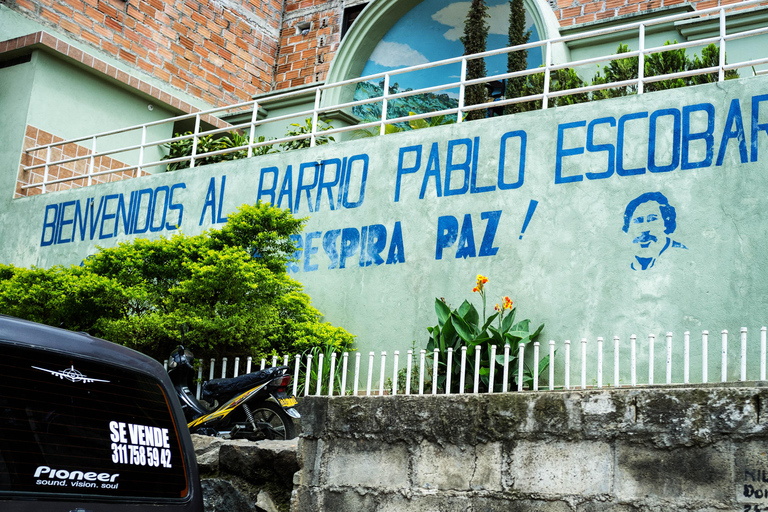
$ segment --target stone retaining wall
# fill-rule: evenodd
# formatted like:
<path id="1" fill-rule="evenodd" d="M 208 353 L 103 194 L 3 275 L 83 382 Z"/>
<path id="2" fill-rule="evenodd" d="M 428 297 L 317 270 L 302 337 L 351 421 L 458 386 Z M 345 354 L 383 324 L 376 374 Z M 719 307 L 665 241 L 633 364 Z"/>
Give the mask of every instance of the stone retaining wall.
<path id="1" fill-rule="evenodd" d="M 658 388 L 422 397 L 321 397 L 305 399 L 301 405 L 304 434 L 299 443 L 300 472 L 296 476 L 291 509 L 298 511 L 450 511 L 454 510 L 513 511 L 754 511 L 768 509 L 768 433 L 765 416 L 768 387 L 736 387 Z"/>

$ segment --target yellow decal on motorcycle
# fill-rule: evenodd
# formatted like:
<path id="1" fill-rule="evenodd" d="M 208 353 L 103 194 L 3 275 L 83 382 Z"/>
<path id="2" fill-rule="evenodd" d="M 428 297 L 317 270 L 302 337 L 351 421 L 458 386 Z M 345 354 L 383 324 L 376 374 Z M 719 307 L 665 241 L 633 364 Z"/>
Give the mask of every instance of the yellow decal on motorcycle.
<path id="1" fill-rule="evenodd" d="M 225 417 L 235 409 L 250 398 L 254 394 L 266 385 L 265 383 L 246 392 L 232 399 L 210 414 L 202 416 L 188 423 L 188 427 L 191 428 L 205 423 L 212 420 Z"/>

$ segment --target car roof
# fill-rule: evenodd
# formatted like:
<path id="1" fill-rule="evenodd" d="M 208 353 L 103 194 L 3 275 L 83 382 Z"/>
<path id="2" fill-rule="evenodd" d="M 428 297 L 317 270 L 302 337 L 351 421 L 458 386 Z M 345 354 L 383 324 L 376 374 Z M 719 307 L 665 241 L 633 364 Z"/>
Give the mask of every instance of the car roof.
<path id="1" fill-rule="evenodd" d="M 24 320 L 0 314 L 0 343 L 7 342 L 39 349 L 59 352 L 122 366 L 142 371 L 158 378 L 162 381 L 167 376 L 163 367 L 156 361 L 150 357 L 128 348 L 90 335 L 82 332 L 75 332 Z"/>

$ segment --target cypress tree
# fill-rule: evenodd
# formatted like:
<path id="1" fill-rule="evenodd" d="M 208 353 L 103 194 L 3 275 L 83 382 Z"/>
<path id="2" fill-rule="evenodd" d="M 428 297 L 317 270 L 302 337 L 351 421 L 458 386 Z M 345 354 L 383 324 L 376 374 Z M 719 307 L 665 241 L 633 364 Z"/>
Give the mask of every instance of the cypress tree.
<path id="1" fill-rule="evenodd" d="M 525 22 L 526 18 L 523 0 L 509 0 L 510 9 L 508 35 L 508 43 L 510 47 L 525 44 L 529 42 L 531 31 L 526 31 Z M 521 71 L 527 69 L 527 50 L 508 53 L 507 72 Z M 525 83 L 526 77 L 514 77 L 507 79 L 506 84 L 505 96 L 507 99 L 521 96 Z M 506 115 L 522 111 L 523 109 L 521 104 L 512 104 L 506 106 L 504 111 Z"/>
<path id="2" fill-rule="evenodd" d="M 464 56 L 484 52 L 486 49 L 489 26 L 484 19 L 489 17 L 488 8 L 485 0 L 472 0 L 464 25 L 464 35 L 460 39 L 464 46 Z M 465 106 L 473 105 L 488 102 L 487 88 L 485 84 L 478 84 L 465 88 Z M 467 80 L 485 77 L 486 73 L 485 59 L 475 59 L 467 62 Z M 485 110 L 475 110 L 467 114 L 467 120 L 480 119 L 485 117 Z"/>

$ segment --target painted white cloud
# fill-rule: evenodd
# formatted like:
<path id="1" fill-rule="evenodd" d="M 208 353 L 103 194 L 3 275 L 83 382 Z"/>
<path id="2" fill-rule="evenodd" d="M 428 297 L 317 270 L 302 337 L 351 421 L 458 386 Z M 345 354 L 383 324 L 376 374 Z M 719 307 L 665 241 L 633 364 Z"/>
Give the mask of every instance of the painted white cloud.
<path id="1" fill-rule="evenodd" d="M 441 24 L 450 27 L 444 34 L 445 39 L 452 41 L 458 41 L 463 34 L 464 28 L 464 23 L 471 4 L 471 2 L 454 2 L 436 12 L 431 18 Z M 489 34 L 506 35 L 508 32 L 509 8 L 509 3 L 505 2 L 499 5 L 489 7 L 488 12 L 491 17 L 487 19 L 489 26 Z M 530 27 L 533 23 L 532 19 L 526 11 L 526 26 Z"/>
<path id="2" fill-rule="evenodd" d="M 385 67 L 404 67 L 422 64 L 429 61 L 426 57 L 406 44 L 394 42 L 381 41 L 376 47 L 370 57 L 370 60 L 379 65 Z"/>

